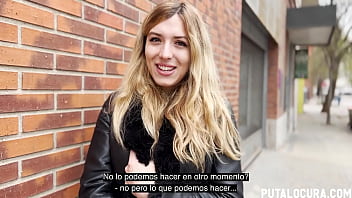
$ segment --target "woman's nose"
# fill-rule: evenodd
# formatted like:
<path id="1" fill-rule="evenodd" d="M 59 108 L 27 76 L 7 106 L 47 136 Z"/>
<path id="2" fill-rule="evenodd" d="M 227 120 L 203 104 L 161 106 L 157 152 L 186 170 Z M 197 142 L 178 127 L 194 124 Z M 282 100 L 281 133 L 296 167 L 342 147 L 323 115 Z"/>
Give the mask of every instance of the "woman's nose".
<path id="1" fill-rule="evenodd" d="M 166 43 L 161 47 L 159 56 L 164 59 L 168 59 L 172 58 L 172 49 L 170 44 Z"/>

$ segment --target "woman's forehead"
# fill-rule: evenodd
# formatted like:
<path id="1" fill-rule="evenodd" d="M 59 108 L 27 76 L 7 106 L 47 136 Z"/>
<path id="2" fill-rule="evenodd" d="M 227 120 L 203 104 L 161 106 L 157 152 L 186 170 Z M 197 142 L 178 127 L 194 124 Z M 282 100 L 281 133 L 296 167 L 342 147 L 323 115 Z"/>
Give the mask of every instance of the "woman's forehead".
<path id="1" fill-rule="evenodd" d="M 151 29 L 148 34 L 157 34 L 161 35 L 168 34 L 173 34 L 174 37 L 185 37 L 187 34 L 185 30 L 184 23 L 179 15 L 175 14 L 175 15 L 165 20 L 164 20 L 157 24 L 152 28 Z"/>

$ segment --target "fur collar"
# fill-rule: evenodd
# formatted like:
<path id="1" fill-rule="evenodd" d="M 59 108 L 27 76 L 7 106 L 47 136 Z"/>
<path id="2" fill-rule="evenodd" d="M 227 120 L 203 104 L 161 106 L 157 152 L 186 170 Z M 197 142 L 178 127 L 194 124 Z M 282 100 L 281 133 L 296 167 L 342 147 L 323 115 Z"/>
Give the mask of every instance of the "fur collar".
<path id="1" fill-rule="evenodd" d="M 144 126 L 143 121 L 141 117 L 141 112 L 142 106 L 139 102 L 139 104 L 131 105 L 129 109 L 126 113 L 124 117 L 123 127 L 124 131 L 124 143 L 127 149 L 135 151 L 138 161 L 147 165 L 152 158 L 154 161 L 157 174 L 158 173 L 180 173 L 180 163 L 175 156 L 173 152 L 173 142 L 175 131 L 170 122 L 165 118 L 159 131 L 159 139 L 152 154 L 150 151 L 153 141 L 152 137 L 148 134 Z"/>

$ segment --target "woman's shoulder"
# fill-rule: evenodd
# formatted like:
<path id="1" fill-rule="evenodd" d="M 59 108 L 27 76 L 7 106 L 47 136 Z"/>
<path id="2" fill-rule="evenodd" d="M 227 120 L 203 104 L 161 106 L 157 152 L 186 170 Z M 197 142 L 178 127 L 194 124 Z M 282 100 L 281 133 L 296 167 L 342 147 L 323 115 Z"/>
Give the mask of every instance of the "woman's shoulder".
<path id="1" fill-rule="evenodd" d="M 103 105 L 102 109 L 105 113 L 112 114 L 114 107 L 114 101 L 115 99 L 118 95 L 118 91 L 115 91 L 111 93 L 110 94 L 106 100 L 105 101 Z"/>

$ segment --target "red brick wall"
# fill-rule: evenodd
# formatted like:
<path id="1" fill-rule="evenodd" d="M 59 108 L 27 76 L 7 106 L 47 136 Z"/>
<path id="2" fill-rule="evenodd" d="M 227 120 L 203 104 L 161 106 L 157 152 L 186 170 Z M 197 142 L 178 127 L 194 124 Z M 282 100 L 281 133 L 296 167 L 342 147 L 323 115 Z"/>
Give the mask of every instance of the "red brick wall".
<path id="1" fill-rule="evenodd" d="M 210 26 L 211 40 L 212 40 L 216 63 L 220 74 L 222 87 L 227 97 L 233 106 L 233 108 L 237 118 L 238 118 L 239 94 L 239 80 L 240 58 L 241 34 L 242 0 L 215 1 L 211 0 L 203 0 L 196 3 L 197 7 L 205 13 L 205 19 Z M 205 7 L 204 11 L 202 10 L 203 6 Z"/>
<path id="2" fill-rule="evenodd" d="M 29 196 L 50 197 L 76 197 L 79 187 L 79 180 L 97 115 L 103 102 L 109 93 L 119 87 L 121 79 L 126 69 L 139 25 L 150 9 L 159 1 L 139 0 L 88 0 L 84 1 L 72 0 L 1 0 L 0 7 L 0 158 L 0 195 L 7 197 L 25 197 Z M 195 0 L 190 1 L 203 12 L 211 33 L 217 63 L 221 74 L 222 85 L 237 113 L 238 102 L 241 20 L 241 0 L 225 0 L 220 3 L 209 0 Z"/>
<path id="3" fill-rule="evenodd" d="M 273 119 L 277 119 L 279 115 L 279 84 L 280 83 L 278 79 L 279 77 L 279 65 L 278 61 L 279 53 L 278 45 L 272 40 L 269 41 L 268 50 L 268 82 L 267 103 L 267 114 L 268 118 Z"/>
<path id="4" fill-rule="evenodd" d="M 285 102 L 285 92 L 286 74 L 289 70 L 288 60 L 288 45 L 289 43 L 287 39 L 286 20 L 282 20 L 278 25 L 279 36 L 278 36 L 276 41 L 270 37 L 268 45 L 268 82 L 267 105 L 267 117 L 270 119 L 277 119 L 284 114 L 286 110 L 284 106 Z M 286 19 L 286 9 L 290 6 L 292 6 L 292 0 L 287 0 L 282 2 L 284 6 L 279 11 L 279 16 L 284 16 Z"/>

